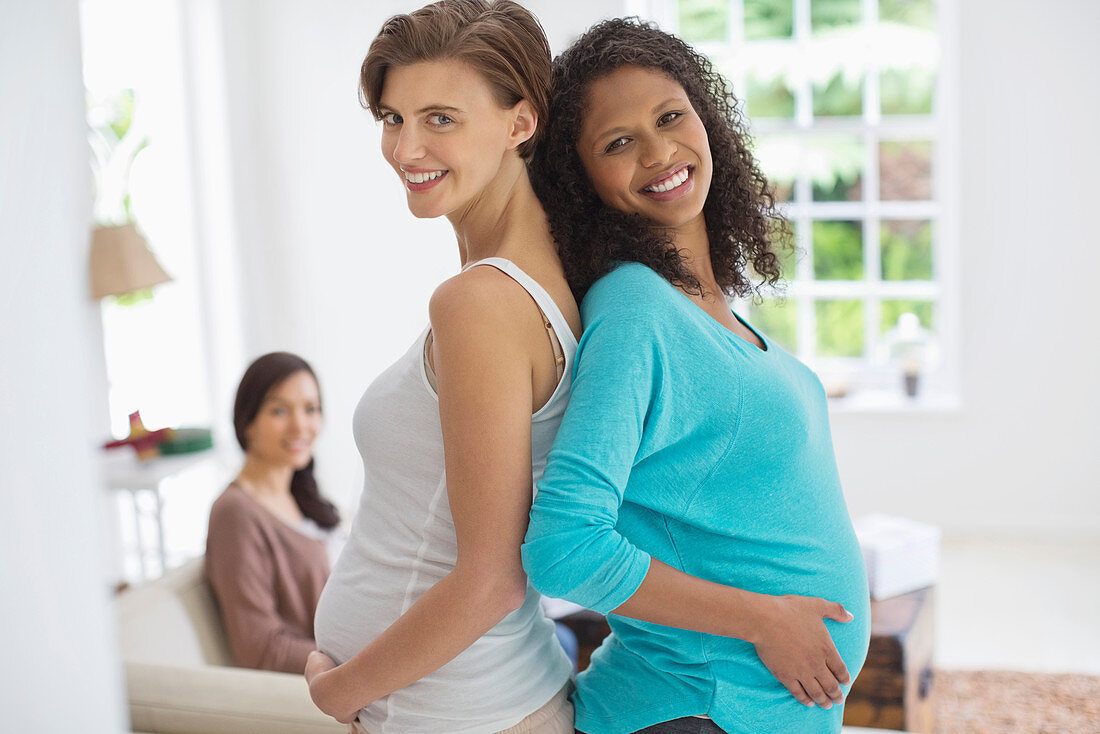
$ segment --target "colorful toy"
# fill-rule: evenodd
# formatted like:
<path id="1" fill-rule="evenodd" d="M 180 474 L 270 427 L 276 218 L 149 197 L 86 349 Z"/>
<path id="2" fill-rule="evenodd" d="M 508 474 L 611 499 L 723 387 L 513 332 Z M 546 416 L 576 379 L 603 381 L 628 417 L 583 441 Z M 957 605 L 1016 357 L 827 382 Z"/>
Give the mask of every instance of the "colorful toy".
<path id="1" fill-rule="evenodd" d="M 145 427 L 140 416 L 140 411 L 135 411 L 129 415 L 130 433 L 126 438 L 109 442 L 103 445 L 106 450 L 127 446 L 133 447 L 139 459 L 150 460 L 162 455 L 171 455 L 195 452 L 213 448 L 211 429 L 199 428 L 185 428 L 177 429 L 163 428 L 151 431 Z"/>

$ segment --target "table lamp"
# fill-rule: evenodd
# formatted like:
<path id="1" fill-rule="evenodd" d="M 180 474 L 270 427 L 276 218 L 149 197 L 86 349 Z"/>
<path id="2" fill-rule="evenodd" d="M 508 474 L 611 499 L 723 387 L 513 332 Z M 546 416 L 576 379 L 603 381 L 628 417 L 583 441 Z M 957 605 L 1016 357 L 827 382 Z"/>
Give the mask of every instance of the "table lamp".
<path id="1" fill-rule="evenodd" d="M 137 230 L 132 222 L 119 226 L 99 227 L 94 230 L 90 258 L 91 295 L 94 300 L 111 295 L 121 295 L 150 288 L 171 280 L 151 252 L 145 239 Z"/>

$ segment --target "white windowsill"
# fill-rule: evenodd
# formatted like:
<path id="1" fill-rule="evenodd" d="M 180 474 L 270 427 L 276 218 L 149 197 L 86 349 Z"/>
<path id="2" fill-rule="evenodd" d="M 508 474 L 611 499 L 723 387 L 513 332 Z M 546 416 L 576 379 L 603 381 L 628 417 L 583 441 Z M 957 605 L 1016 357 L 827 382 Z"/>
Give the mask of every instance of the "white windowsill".
<path id="1" fill-rule="evenodd" d="M 877 414 L 956 413 L 961 411 L 962 402 L 957 393 L 934 391 L 923 392 L 914 397 L 909 397 L 899 390 L 879 389 L 853 391 L 843 397 L 829 398 L 829 414 Z"/>

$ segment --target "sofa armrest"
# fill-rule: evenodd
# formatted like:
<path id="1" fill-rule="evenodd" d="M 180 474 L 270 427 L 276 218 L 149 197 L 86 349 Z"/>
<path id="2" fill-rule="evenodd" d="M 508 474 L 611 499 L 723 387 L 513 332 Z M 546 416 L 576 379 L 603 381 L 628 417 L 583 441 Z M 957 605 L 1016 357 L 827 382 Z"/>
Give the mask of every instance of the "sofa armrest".
<path id="1" fill-rule="evenodd" d="M 137 731 L 165 734 L 346 734 L 348 728 L 322 713 L 313 706 L 304 677 L 283 673 L 217 666 L 178 667 L 132 662 L 126 662 L 127 691 L 132 728 Z"/>

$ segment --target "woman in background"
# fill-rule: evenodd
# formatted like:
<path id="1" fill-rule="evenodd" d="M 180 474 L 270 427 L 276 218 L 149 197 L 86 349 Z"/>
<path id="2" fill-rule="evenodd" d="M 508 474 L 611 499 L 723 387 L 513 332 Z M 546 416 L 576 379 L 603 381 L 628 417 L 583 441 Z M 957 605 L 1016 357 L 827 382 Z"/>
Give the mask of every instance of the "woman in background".
<path id="1" fill-rule="evenodd" d="M 236 394 L 233 417 L 237 439 L 245 454 L 244 464 L 230 486 L 215 500 L 210 513 L 204 569 L 219 605 L 235 660 L 239 666 L 302 674 L 309 653 L 316 649 L 313 633 L 313 620 L 319 596 L 330 571 L 329 543 L 340 518 L 333 504 L 321 495 L 314 476 L 313 443 L 322 425 L 321 399 L 317 380 L 309 364 L 298 356 L 281 351 L 260 356 L 245 371 Z"/>
<path id="2" fill-rule="evenodd" d="M 632 19 L 597 24 L 556 60 L 549 129 L 531 167 L 584 321 L 571 402 L 540 482 L 523 551 L 525 566 L 538 589 L 608 614 L 612 632 L 576 682 L 576 728 L 589 734 L 663 733 L 812 734 L 841 731 L 843 690 L 863 663 L 869 635 L 869 601 L 863 561 L 847 511 L 834 458 L 824 390 L 813 372 L 731 311 L 725 296 L 755 294 L 760 281 L 775 285 L 781 273 L 771 236 L 783 225 L 755 163 L 729 86 L 706 59 L 675 37 Z"/>
<path id="3" fill-rule="evenodd" d="M 415 338 L 409 350 L 366 389 L 354 416 L 354 433 L 364 464 L 364 491 L 347 544 L 323 593 L 315 622 L 319 647 L 305 673 L 318 708 L 371 734 L 482 734 L 499 731 L 572 734 L 573 715 L 567 688 L 572 668 L 522 569 L 520 551 L 533 493 L 567 401 L 579 318 L 543 212 L 529 182 L 526 163 L 545 118 L 550 78 L 550 50 L 538 21 L 519 4 L 505 0 L 444 0 L 389 20 L 372 43 L 361 69 L 361 96 L 382 127 L 381 150 L 405 192 L 410 211 L 419 218 L 447 217 L 455 232 L 462 271 L 437 287 L 428 306 L 430 326 Z M 385 244 L 405 253 L 411 271 L 424 250 L 442 243 L 404 240 Z"/>

